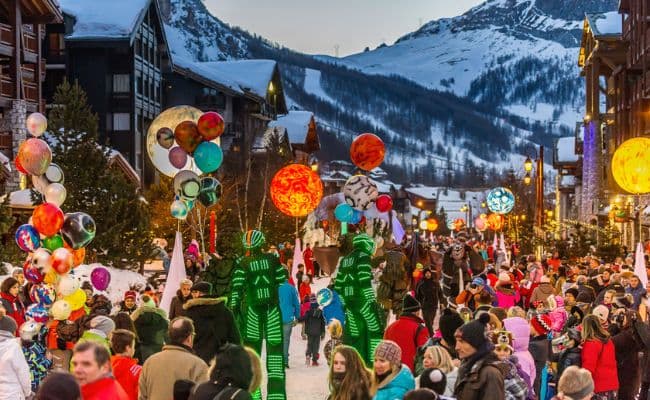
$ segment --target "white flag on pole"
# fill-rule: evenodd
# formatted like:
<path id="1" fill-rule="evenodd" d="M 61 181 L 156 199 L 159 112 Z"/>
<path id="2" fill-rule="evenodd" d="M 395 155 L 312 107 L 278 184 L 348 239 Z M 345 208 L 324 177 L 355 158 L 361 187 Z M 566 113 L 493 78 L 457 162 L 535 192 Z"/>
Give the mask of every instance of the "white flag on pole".
<path id="1" fill-rule="evenodd" d="M 177 230 L 172 256 L 163 294 L 160 304 L 160 308 L 167 312 L 169 314 L 171 302 L 179 287 L 182 280 L 187 278 L 184 261 L 183 254 L 182 235 Z"/>

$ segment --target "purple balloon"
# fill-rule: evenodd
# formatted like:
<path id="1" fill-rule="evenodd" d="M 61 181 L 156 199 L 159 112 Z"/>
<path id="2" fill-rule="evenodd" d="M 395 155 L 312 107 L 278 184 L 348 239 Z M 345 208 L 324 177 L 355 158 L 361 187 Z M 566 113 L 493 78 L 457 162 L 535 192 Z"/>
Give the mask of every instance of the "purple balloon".
<path id="1" fill-rule="evenodd" d="M 111 276 L 109 271 L 103 267 L 95 267 L 91 273 L 90 279 L 92 284 L 97 290 L 102 291 L 108 287 L 111 280 Z"/>
<path id="2" fill-rule="evenodd" d="M 173 147 L 169 152 L 169 160 L 172 165 L 176 168 L 180 169 L 184 167 L 187 162 L 188 156 L 185 150 L 180 147 Z"/>

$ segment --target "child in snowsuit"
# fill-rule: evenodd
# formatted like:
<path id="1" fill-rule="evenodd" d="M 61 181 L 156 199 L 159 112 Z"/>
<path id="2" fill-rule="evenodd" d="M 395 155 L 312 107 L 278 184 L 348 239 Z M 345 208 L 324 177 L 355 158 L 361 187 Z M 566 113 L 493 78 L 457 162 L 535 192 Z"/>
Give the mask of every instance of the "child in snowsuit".
<path id="1" fill-rule="evenodd" d="M 341 339 L 343 332 L 342 323 L 336 319 L 332 319 L 327 328 L 330 335 L 330 339 L 326 343 L 324 347 L 324 352 L 326 360 L 329 366 L 331 363 L 331 354 L 335 347 L 343 343 Z"/>
<path id="2" fill-rule="evenodd" d="M 318 366 L 320 341 L 324 338 L 326 324 L 323 314 L 318 305 L 316 297 L 313 293 L 310 297 L 310 309 L 300 319 L 303 324 L 303 335 L 307 336 L 306 364 L 309 365 L 311 358 L 311 366 Z"/>
<path id="3" fill-rule="evenodd" d="M 21 325 L 19 330 L 22 346 L 22 350 L 30 370 L 31 384 L 32 392 L 36 393 L 41 382 L 47 375 L 48 371 L 52 366 L 52 356 L 46 349 L 39 338 L 43 324 L 30 320 Z"/>
<path id="4" fill-rule="evenodd" d="M 532 392 L 531 383 L 529 379 L 518 364 L 517 358 L 512 355 L 514 350 L 512 346 L 513 340 L 512 333 L 504 330 L 493 332 L 492 340 L 495 346 L 494 351 L 499 359 L 501 364 L 499 368 L 504 375 L 505 400 L 526 400 Z"/>

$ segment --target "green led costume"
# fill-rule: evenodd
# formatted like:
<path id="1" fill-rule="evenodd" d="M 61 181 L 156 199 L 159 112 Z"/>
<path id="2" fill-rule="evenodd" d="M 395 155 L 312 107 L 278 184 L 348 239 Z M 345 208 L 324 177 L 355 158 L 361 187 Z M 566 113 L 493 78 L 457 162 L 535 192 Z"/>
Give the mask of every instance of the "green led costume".
<path id="1" fill-rule="evenodd" d="M 374 242 L 366 233 L 355 236 L 352 243 L 353 249 L 348 255 L 341 259 L 336 277 L 334 290 L 340 295 L 345 308 L 346 322 L 344 329 L 343 342 L 355 348 L 368 365 L 372 365 L 375 347 L 382 340 L 383 328 L 371 283 L 372 278 L 371 267 L 371 256 L 374 252 Z"/>
<path id="2" fill-rule="evenodd" d="M 233 273 L 231 297 L 229 305 L 240 325 L 240 330 L 245 344 L 261 355 L 262 343 L 266 338 L 266 362 L 268 382 L 267 391 L 267 400 L 286 400 L 284 363 L 283 358 L 283 336 L 281 315 L 278 296 L 278 286 L 285 281 L 284 269 L 275 255 L 261 252 L 261 247 L 265 241 L 264 235 L 260 231 L 250 230 L 244 235 L 242 242 L 247 254 L 239 259 Z M 261 399 L 261 392 L 259 388 L 252 396 L 256 399 Z"/>

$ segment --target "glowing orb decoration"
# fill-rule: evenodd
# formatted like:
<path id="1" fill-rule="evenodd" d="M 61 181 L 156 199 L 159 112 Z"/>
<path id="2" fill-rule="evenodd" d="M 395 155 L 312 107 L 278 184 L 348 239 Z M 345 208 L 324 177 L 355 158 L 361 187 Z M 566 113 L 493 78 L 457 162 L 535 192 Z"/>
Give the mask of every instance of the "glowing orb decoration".
<path id="1" fill-rule="evenodd" d="M 179 146 L 175 143 L 172 143 L 170 148 L 163 147 L 160 143 L 158 133 L 161 128 L 168 128 L 172 133 L 182 121 L 192 121 L 196 123 L 203 114 L 202 110 L 189 106 L 184 105 L 169 108 L 160 113 L 152 122 L 147 132 L 146 145 L 147 153 L 155 168 L 166 176 L 173 177 L 181 169 L 189 169 L 198 174 L 202 172 L 195 163 L 191 160 L 180 168 L 175 167 L 170 160 L 169 154 L 170 150 Z M 169 131 L 164 130 L 165 135 L 161 138 L 164 146 L 169 146 Z M 218 137 L 211 142 L 220 144 L 220 140 Z"/>
<path id="2" fill-rule="evenodd" d="M 379 166 L 383 162 L 385 154 L 385 146 L 382 140 L 377 136 L 371 133 L 363 133 L 355 138 L 352 143 L 350 149 L 350 155 L 351 159 L 356 166 L 364 170 L 369 171 Z"/>
<path id="3" fill-rule="evenodd" d="M 639 137 L 630 139 L 621 144 L 615 152 L 613 156 L 611 165 L 613 176 L 617 184 L 625 191 L 632 194 L 645 194 L 650 192 L 650 138 L 644 137 Z"/>
<path id="4" fill-rule="evenodd" d="M 508 189 L 503 187 L 498 187 L 491 190 L 488 194 L 487 199 L 487 203 L 489 210 L 494 213 L 501 214 L 506 214 L 510 212 L 514 207 L 515 201 L 515 197 L 513 193 Z"/>
<path id="5" fill-rule="evenodd" d="M 461 218 L 460 218 L 453 220 L 453 224 L 454 230 L 459 231 L 465 227 L 465 220 Z"/>
<path id="6" fill-rule="evenodd" d="M 479 215 L 474 221 L 474 226 L 477 231 L 482 232 L 488 229 L 488 223 L 487 216 L 484 214 Z"/>
<path id="7" fill-rule="evenodd" d="M 426 221 L 426 228 L 427 230 L 432 232 L 437 230 L 438 228 L 438 223 L 436 219 L 434 218 L 428 218 Z"/>
<path id="8" fill-rule="evenodd" d="M 344 195 L 346 202 L 355 209 L 360 211 L 364 211 L 369 209 L 378 197 L 378 189 L 374 182 L 371 181 L 370 178 L 364 175 L 354 175 L 348 179 L 344 186 L 342 191 Z"/>
<path id="9" fill-rule="evenodd" d="M 323 194 L 323 185 L 319 175 L 306 166 L 299 164 L 291 164 L 281 169 L 276 173 L 271 182 L 270 189 L 271 198 L 275 206 L 283 213 L 290 216 L 295 217 L 305 216 L 315 209 L 319 204 Z"/>
<path id="10" fill-rule="evenodd" d="M 490 214 L 487 218 L 488 226 L 491 230 L 497 231 L 502 229 L 505 221 L 505 219 L 502 214 L 498 214 L 492 213 L 494 214 Z"/>

